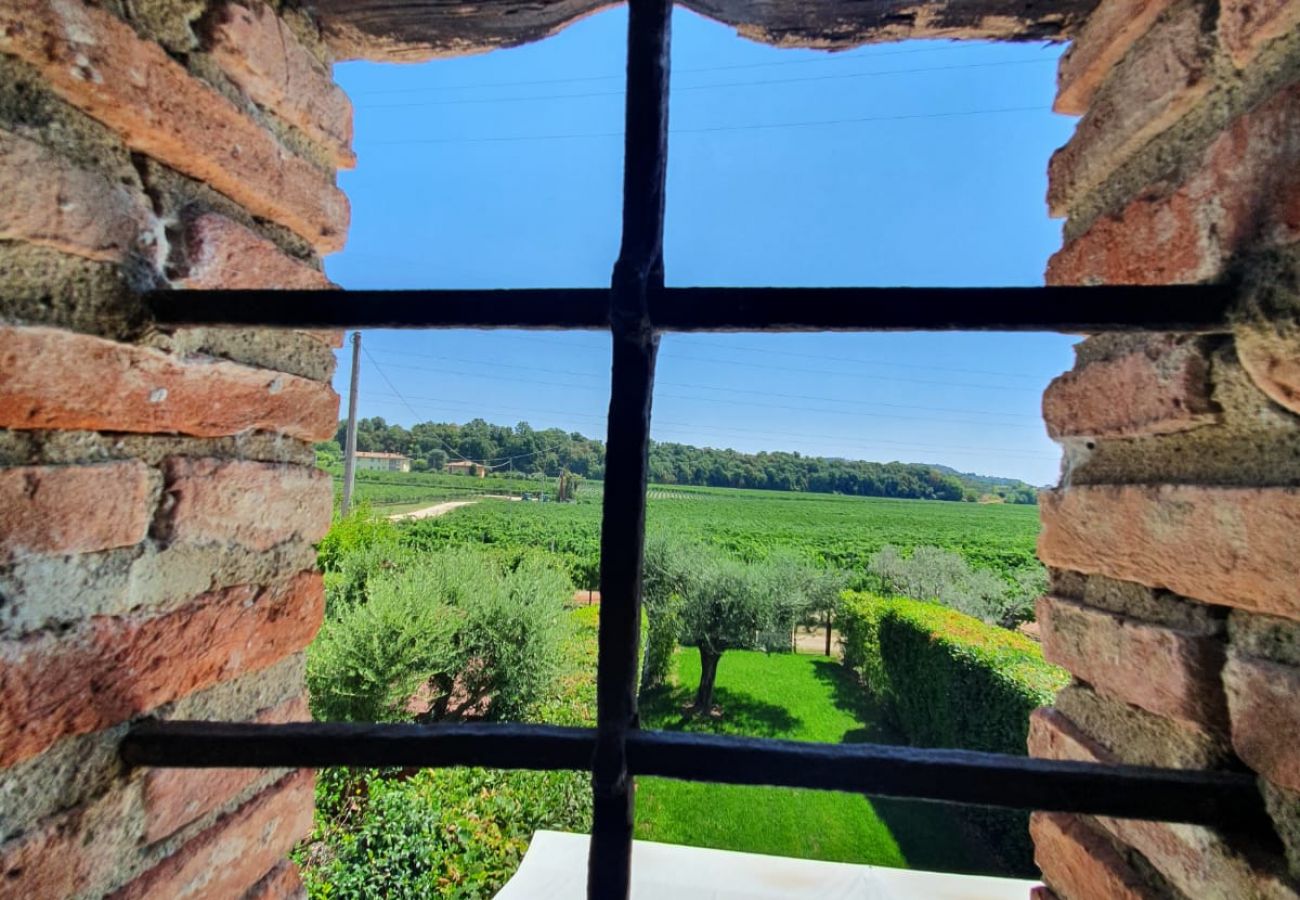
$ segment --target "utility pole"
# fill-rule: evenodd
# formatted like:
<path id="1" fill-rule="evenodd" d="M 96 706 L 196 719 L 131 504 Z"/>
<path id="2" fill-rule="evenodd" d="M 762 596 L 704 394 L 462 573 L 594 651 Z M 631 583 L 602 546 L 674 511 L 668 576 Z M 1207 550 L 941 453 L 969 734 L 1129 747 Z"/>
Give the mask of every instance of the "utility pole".
<path id="1" fill-rule="evenodd" d="M 344 479 L 341 512 L 344 517 L 349 513 L 354 487 L 357 415 L 361 333 L 357 330 L 352 337 L 352 359 L 348 418 L 345 442 Z"/>

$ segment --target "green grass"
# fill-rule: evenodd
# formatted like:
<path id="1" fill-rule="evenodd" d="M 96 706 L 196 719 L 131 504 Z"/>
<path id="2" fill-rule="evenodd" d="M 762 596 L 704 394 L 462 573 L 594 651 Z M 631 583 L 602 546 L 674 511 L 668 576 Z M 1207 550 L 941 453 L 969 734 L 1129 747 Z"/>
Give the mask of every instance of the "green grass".
<path id="1" fill-rule="evenodd" d="M 821 860 L 969 872 L 993 871 L 992 862 L 962 834 L 941 808 L 915 802 L 872 800 L 860 795 L 797 789 L 699 784 L 644 777 L 638 780 L 636 800 L 636 837 L 640 839 Z M 717 719 L 684 716 L 683 707 L 691 701 L 699 675 L 698 652 L 686 647 L 677 654 L 672 686 L 647 699 L 642 711 L 643 724 L 649 728 L 696 731 L 834 743 L 897 742 L 895 735 L 881 723 L 878 711 L 843 667 L 821 656 L 728 651 L 720 662 L 715 700 L 723 714 Z"/>

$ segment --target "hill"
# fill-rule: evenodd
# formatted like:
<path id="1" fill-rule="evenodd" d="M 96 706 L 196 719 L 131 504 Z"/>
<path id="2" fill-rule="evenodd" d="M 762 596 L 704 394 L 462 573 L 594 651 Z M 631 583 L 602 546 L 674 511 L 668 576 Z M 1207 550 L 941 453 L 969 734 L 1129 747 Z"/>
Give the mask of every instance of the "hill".
<path id="1" fill-rule="evenodd" d="M 1022 481 L 958 472 L 948 467 L 928 464 L 835 459 L 782 451 L 752 453 L 674 443 L 652 442 L 650 450 L 650 480 L 656 483 L 956 501 L 988 500 L 1035 504 L 1036 489 Z M 425 422 L 408 429 L 374 417 L 358 420 L 357 449 L 399 453 L 412 457 L 414 469 L 439 471 L 452 459 L 468 459 L 485 463 L 492 471 L 558 474 L 564 470 L 592 479 L 604 479 L 605 451 L 603 441 L 555 428 L 538 430 L 523 422 L 513 426 L 493 425 L 480 418 L 464 424 Z M 345 425 L 341 422 L 335 440 L 322 448 L 335 455 L 344 442 Z"/>

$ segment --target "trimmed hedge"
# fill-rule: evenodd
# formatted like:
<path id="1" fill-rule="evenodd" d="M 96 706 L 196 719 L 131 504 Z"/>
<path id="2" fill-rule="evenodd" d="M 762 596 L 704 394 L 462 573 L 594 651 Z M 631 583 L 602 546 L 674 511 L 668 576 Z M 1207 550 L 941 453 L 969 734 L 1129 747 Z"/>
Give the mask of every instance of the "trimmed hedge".
<path id="1" fill-rule="evenodd" d="M 839 622 L 846 666 L 852 669 L 910 743 L 919 746 L 966 749 L 1019 755 L 1027 754 L 1028 718 L 1034 709 L 1051 703 L 1056 692 L 1070 681 L 1068 672 L 1044 661 L 1039 645 L 1021 634 L 988 624 L 938 604 L 906 599 L 886 599 L 864 593 L 846 593 Z M 1011 868 L 1033 871 L 1026 814 L 972 808 L 965 818 L 976 823 L 993 850 Z"/>

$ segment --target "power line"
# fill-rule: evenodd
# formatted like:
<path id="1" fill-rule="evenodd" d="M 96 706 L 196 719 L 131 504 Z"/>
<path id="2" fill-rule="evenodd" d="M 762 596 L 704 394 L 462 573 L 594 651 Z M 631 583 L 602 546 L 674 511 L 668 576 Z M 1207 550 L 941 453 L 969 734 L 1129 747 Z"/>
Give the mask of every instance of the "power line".
<path id="1" fill-rule="evenodd" d="M 889 52 L 839 53 L 829 53 L 818 59 L 790 59 L 767 62 L 748 63 L 701 67 L 674 67 L 673 71 L 675 75 L 711 72 L 848 62 L 895 56 L 971 50 L 976 48 L 965 42 L 953 42 L 942 46 L 897 50 Z M 482 89 L 575 83 L 608 80 L 620 80 L 625 78 L 625 71 L 607 74 L 515 81 L 444 85 L 432 85 L 415 88 L 399 88 L 381 89 L 359 92 L 356 96 L 420 93 L 433 91 Z"/>
<path id="2" fill-rule="evenodd" d="M 1021 106 L 989 109 L 852 118 L 848 118 L 792 122 L 760 123 L 741 125 L 670 129 L 670 136 L 678 135 L 826 126 L 964 117 L 1026 112 L 1049 112 L 1049 106 Z M 537 135 L 490 136 L 459 138 L 409 139 L 375 142 L 371 146 L 429 145 L 435 144 L 489 143 L 600 138 L 622 138 L 624 133 L 620 132 L 595 132 Z"/>
<path id="3" fill-rule="evenodd" d="M 1036 59 L 999 61 L 958 65 L 829 74 L 778 79 L 723 82 L 710 84 L 675 86 L 671 89 L 674 96 L 686 92 L 736 88 L 745 88 L 802 83 L 941 72 L 987 68 L 993 68 L 1054 63 L 1054 59 L 1041 57 Z M 617 90 L 578 93 L 479 98 L 457 98 L 412 102 L 359 105 L 360 110 L 402 109 L 457 105 L 467 105 L 598 98 L 603 97 L 624 97 L 625 91 Z"/>

